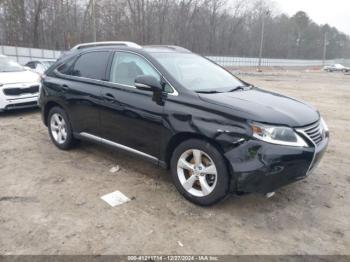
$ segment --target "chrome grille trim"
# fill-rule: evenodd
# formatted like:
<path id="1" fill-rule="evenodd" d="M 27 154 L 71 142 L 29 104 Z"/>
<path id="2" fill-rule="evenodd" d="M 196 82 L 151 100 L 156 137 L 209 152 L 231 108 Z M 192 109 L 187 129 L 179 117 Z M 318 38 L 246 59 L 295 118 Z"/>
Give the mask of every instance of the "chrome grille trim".
<path id="1" fill-rule="evenodd" d="M 297 132 L 301 134 L 306 138 L 308 139 L 310 143 L 314 146 L 313 158 L 310 164 L 306 175 L 308 176 L 313 170 L 315 168 L 314 164 L 317 150 L 316 149 L 318 145 L 323 139 L 321 130 L 322 126 L 321 127 L 321 122 L 320 120 L 315 123 L 311 124 L 311 125 L 296 129 Z"/>
<path id="2" fill-rule="evenodd" d="M 320 144 L 324 138 L 322 132 L 322 126 L 320 121 L 317 122 L 312 124 L 308 126 L 297 129 L 297 131 L 303 134 L 316 146 Z"/>

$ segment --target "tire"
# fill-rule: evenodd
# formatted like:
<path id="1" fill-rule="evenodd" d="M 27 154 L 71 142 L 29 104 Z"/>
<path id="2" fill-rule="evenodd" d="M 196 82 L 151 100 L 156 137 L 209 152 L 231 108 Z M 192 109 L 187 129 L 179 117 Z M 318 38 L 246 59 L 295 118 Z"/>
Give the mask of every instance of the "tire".
<path id="1" fill-rule="evenodd" d="M 78 141 L 73 137 L 73 133 L 69 119 L 66 113 L 62 108 L 58 107 L 53 107 L 50 111 L 48 115 L 48 119 L 47 121 L 48 125 L 48 129 L 51 140 L 59 149 L 64 150 L 68 150 L 75 146 Z"/>
<path id="2" fill-rule="evenodd" d="M 208 142 L 204 140 L 194 139 L 190 139 L 180 144 L 174 151 L 171 160 L 171 172 L 174 183 L 177 189 L 186 199 L 195 204 L 202 206 L 208 206 L 213 205 L 223 199 L 229 194 L 230 182 L 230 176 L 224 159 L 220 152 L 212 145 Z"/>

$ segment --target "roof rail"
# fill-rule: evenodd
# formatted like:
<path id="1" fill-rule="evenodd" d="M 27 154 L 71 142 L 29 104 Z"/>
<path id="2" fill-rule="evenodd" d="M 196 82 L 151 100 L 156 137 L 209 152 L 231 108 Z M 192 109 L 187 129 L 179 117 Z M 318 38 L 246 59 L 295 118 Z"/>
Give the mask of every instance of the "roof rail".
<path id="1" fill-rule="evenodd" d="M 115 45 L 124 46 L 141 49 L 142 47 L 139 45 L 135 43 L 126 41 L 108 41 L 104 42 L 95 42 L 79 44 L 73 47 L 71 50 L 77 50 L 91 47 L 106 46 L 110 46 Z"/>
<path id="2" fill-rule="evenodd" d="M 150 48 L 166 48 L 171 49 L 177 51 L 187 52 L 191 52 L 191 51 L 185 48 L 179 46 L 173 45 L 148 45 L 143 47 Z"/>

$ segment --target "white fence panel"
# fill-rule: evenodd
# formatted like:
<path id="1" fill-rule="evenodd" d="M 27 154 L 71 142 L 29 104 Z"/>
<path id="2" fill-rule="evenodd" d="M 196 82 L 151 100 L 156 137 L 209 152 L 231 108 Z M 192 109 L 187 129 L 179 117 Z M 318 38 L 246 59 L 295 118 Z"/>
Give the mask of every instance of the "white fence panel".
<path id="1" fill-rule="evenodd" d="M 45 59 L 55 60 L 60 57 L 61 53 L 60 51 L 43 49 L 31 48 L 16 47 L 10 46 L 0 46 L 0 54 L 3 54 L 12 58 L 21 64 L 24 64 L 31 60 L 47 60 Z M 301 67 L 322 66 L 324 61 L 320 60 L 307 60 L 285 59 L 280 59 L 262 58 L 262 66 L 274 67 Z M 223 66 L 228 67 L 258 67 L 259 58 L 236 57 L 221 56 L 206 56 L 211 60 Z M 350 60 L 342 59 L 338 59 L 334 60 L 327 60 L 326 65 L 338 63 L 342 64 L 350 67 Z"/>
<path id="2" fill-rule="evenodd" d="M 323 60 L 308 60 L 286 59 L 279 59 L 263 58 L 261 62 L 261 66 L 274 67 L 310 67 L 315 66 L 313 67 L 318 67 L 323 65 Z M 235 66 L 244 67 L 257 67 L 259 62 L 258 58 L 234 57 L 206 56 L 211 60 L 223 66 L 230 67 L 237 67 Z M 342 64 L 345 66 L 350 66 L 350 60 L 344 59 L 336 59 L 334 60 L 329 60 L 325 61 L 326 65 L 336 64 L 337 63 Z"/>
<path id="3" fill-rule="evenodd" d="M 10 46 L 0 46 L 0 53 L 9 57 L 21 64 L 25 64 L 29 61 L 34 60 L 55 60 L 60 57 L 61 53 L 60 51 L 43 49 L 31 48 L 16 47 Z"/>
<path id="4" fill-rule="evenodd" d="M 34 57 L 42 57 L 42 50 L 40 49 L 36 49 L 32 48 L 31 51 L 31 55 Z"/>

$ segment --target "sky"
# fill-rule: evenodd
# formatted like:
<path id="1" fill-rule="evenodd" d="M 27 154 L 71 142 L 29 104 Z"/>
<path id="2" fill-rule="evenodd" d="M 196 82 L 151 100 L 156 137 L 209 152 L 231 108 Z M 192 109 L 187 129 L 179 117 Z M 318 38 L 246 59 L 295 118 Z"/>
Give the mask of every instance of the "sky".
<path id="1" fill-rule="evenodd" d="M 322 0 L 274 0 L 273 2 L 275 3 L 278 10 L 289 15 L 294 15 L 298 11 L 305 11 L 309 16 L 312 20 L 319 24 L 323 24 L 327 23 L 331 26 L 335 27 L 339 30 L 349 35 L 350 35 L 350 0 L 334 0 L 330 1 Z"/>

